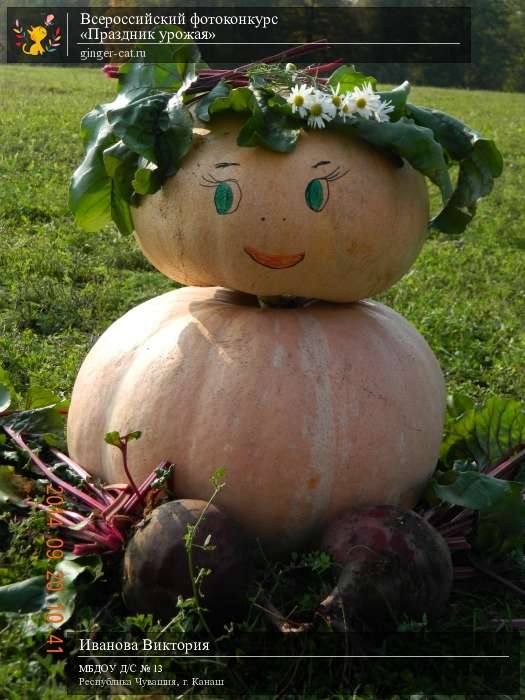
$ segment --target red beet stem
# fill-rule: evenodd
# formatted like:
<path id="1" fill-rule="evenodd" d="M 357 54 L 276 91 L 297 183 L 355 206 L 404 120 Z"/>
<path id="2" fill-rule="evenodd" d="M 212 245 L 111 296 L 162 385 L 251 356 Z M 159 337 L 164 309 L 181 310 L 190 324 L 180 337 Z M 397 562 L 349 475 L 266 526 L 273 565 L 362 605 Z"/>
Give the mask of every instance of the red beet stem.
<path id="1" fill-rule="evenodd" d="M 163 470 L 167 468 L 170 462 L 166 460 L 162 460 L 155 468 L 145 479 L 141 484 L 138 489 L 139 494 L 144 494 L 156 478 L 156 471 L 160 469 Z M 135 493 L 130 495 L 129 499 L 122 508 L 122 514 L 128 514 L 137 503 L 139 499 Z"/>
<path id="2" fill-rule="evenodd" d="M 514 466 L 518 464 L 519 462 L 525 458 L 525 447 L 518 452 L 513 455 L 498 465 L 489 470 L 487 473 L 490 476 L 502 478 L 501 475 L 510 470 Z"/>
<path id="3" fill-rule="evenodd" d="M 79 476 L 85 481 L 86 486 L 104 502 L 109 506 L 113 501 L 113 497 L 99 489 L 91 482 L 91 476 L 87 471 L 68 456 L 55 448 L 51 448 L 51 452 L 62 461 L 66 464 Z"/>
<path id="4" fill-rule="evenodd" d="M 461 536 L 455 537 L 444 537 L 445 540 L 450 550 L 471 550 L 472 548 L 468 541 L 467 541 L 465 537 Z"/>
<path id="5" fill-rule="evenodd" d="M 48 467 L 24 441 L 19 433 L 16 433 L 13 429 L 8 426 L 3 426 L 5 430 L 12 440 L 24 451 L 30 456 L 34 464 L 44 473 L 47 478 L 68 492 L 74 495 L 92 508 L 99 510 L 104 509 L 105 504 L 98 501 L 70 484 L 54 474 L 52 470 Z"/>
<path id="6" fill-rule="evenodd" d="M 295 57 L 302 55 L 306 55 L 320 49 L 328 49 L 330 46 L 326 39 L 319 39 L 319 40 L 301 45 L 301 46 L 292 47 L 281 52 L 273 55 L 262 60 L 259 62 L 268 64 L 271 63 L 282 62 L 283 59 Z M 239 69 L 247 68 L 255 64 L 251 63 L 239 67 Z"/>
<path id="7" fill-rule="evenodd" d="M 340 58 L 339 60 L 329 63 L 319 65 L 310 67 L 304 70 L 309 74 L 324 73 L 335 69 L 339 67 L 343 62 Z"/>

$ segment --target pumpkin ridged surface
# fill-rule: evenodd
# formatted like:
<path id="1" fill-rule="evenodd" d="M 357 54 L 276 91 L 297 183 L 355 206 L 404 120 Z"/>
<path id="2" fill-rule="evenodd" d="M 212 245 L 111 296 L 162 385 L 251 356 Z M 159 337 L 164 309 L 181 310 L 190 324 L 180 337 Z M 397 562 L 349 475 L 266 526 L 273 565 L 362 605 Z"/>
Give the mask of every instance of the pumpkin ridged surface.
<path id="1" fill-rule="evenodd" d="M 215 288 L 186 288 L 167 293 L 138 306 L 116 321 L 100 338 L 83 363 L 74 388 L 68 422 L 68 444 L 71 456 L 95 475 L 112 482 L 125 480 L 119 451 L 104 443 L 105 432 L 142 430 L 143 436 L 129 446 L 130 469 L 138 482 L 163 458 L 176 463 L 173 486 L 177 498 L 207 499 L 211 491 L 210 476 L 217 467 L 226 468 L 226 485 L 216 501 L 249 532 L 276 549 L 290 549 L 345 508 L 382 503 L 412 507 L 435 466 L 441 439 L 445 399 L 443 376 L 433 353 L 414 327 L 388 307 L 370 301 L 344 305 L 320 302 L 301 309 L 259 309 L 250 298 Z"/>

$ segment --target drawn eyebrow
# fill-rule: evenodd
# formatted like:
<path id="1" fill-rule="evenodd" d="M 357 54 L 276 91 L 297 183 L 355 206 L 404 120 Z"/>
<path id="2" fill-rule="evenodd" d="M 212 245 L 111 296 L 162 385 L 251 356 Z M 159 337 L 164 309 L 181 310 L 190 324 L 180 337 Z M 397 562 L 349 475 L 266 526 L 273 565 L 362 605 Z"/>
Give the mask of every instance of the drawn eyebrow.
<path id="1" fill-rule="evenodd" d="M 232 166 L 240 166 L 240 164 L 236 162 L 220 162 L 215 164 L 215 168 L 224 168 Z"/>
<path id="2" fill-rule="evenodd" d="M 330 164 L 331 162 L 332 161 L 330 161 L 324 160 L 320 161 L 311 167 L 316 168 L 323 165 Z"/>

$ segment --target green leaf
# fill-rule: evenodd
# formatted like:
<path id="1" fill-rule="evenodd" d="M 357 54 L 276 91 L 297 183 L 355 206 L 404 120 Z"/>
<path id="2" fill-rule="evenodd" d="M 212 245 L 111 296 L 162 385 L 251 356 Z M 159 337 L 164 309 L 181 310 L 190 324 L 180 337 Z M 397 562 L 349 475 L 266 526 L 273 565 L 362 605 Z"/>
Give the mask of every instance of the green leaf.
<path id="1" fill-rule="evenodd" d="M 112 182 L 111 201 L 111 216 L 122 235 L 131 235 L 134 229 L 130 206 L 128 202 L 120 193 L 115 181 Z M 131 171 L 131 172 L 125 174 L 127 175 L 126 179 L 129 179 L 133 177 L 133 172 Z"/>
<path id="2" fill-rule="evenodd" d="M 183 85 L 188 86 L 196 79 L 197 67 L 202 67 L 206 64 L 200 63 L 200 53 L 196 44 L 191 39 L 175 44 L 149 43 L 145 45 L 137 44 L 136 49 L 144 48 L 148 56 L 148 63 L 125 63 L 120 67 L 119 78 L 119 92 L 128 93 L 146 88 L 151 91 L 158 91 L 177 92 Z M 160 25 L 155 30 L 157 43 L 160 38 L 160 31 L 180 31 L 176 25 Z"/>
<path id="3" fill-rule="evenodd" d="M 473 543 L 475 550 L 483 554 L 485 558 L 497 558 L 515 552 L 522 554 L 525 543 L 525 503 L 520 492 L 514 490 L 491 507 L 481 511 Z"/>
<path id="4" fill-rule="evenodd" d="M 159 489 L 166 485 L 171 478 L 176 466 L 175 464 L 168 464 L 166 468 L 160 467 L 155 470 L 155 480 L 151 483 L 151 488 L 155 489 Z"/>
<path id="5" fill-rule="evenodd" d="M 514 481 L 521 484 L 523 486 L 525 486 L 525 465 L 524 465 L 518 474 L 514 477 Z"/>
<path id="6" fill-rule="evenodd" d="M 158 166 L 164 178 L 174 175 L 178 171 L 181 161 L 190 149 L 193 136 L 193 120 L 189 110 L 184 107 L 172 106 L 169 101 L 159 121 L 160 132 L 157 137 Z"/>
<path id="7" fill-rule="evenodd" d="M 370 76 L 366 76 L 356 70 L 353 66 L 344 65 L 337 68 L 331 75 L 328 80 L 328 85 L 335 88 L 340 84 L 340 93 L 351 92 L 354 88 L 363 86 L 366 83 L 370 83 L 373 89 L 376 90 L 376 79 Z"/>
<path id="8" fill-rule="evenodd" d="M 0 416 L 0 425 L 9 425 L 14 431 L 23 433 L 27 435 L 36 436 L 49 442 L 52 437 L 52 443 L 63 441 L 64 425 L 65 419 L 63 414 L 59 412 L 57 405 L 49 406 L 15 412 L 9 415 L 4 416 Z"/>
<path id="9" fill-rule="evenodd" d="M 430 225 L 433 228 L 449 235 L 458 235 L 462 233 L 470 223 L 475 213 L 475 209 L 473 207 L 466 211 L 455 205 L 453 200 L 450 205 L 445 207 L 442 211 L 431 220 Z"/>
<path id="10" fill-rule="evenodd" d="M 196 117 L 202 121 L 209 122 L 213 114 L 228 110 L 239 112 L 248 112 L 252 110 L 253 93 L 248 87 L 241 87 L 232 89 L 221 80 L 211 91 L 199 100 L 196 110 Z"/>
<path id="11" fill-rule="evenodd" d="M 222 467 L 215 469 L 212 475 L 212 480 L 217 481 L 218 481 L 225 477 L 226 473 L 226 469 Z"/>
<path id="12" fill-rule="evenodd" d="M 130 206 L 136 194 L 150 194 L 158 189 L 166 177 L 175 174 L 182 158 L 188 151 L 192 138 L 192 119 L 189 111 L 172 100 L 173 95 L 169 93 L 151 94 L 148 89 L 138 88 L 119 94 L 113 102 L 102 105 L 84 117 L 82 124 L 82 134 L 86 149 L 86 157 L 73 176 L 70 189 L 70 204 L 79 224 L 88 230 L 96 230 L 112 219 L 124 235 L 132 233 L 133 225 Z"/>
<path id="13" fill-rule="evenodd" d="M 332 122 L 343 132 L 350 136 L 356 135 L 368 142 L 385 149 L 408 161 L 415 168 L 425 175 L 439 187 L 444 201 L 448 201 L 452 193 L 452 187 L 442 147 L 435 139 L 431 129 L 419 126 L 412 120 L 404 117 L 395 122 L 380 122 L 355 118 L 346 123 L 339 117 Z"/>
<path id="14" fill-rule="evenodd" d="M 156 90 L 166 90 L 175 92 L 182 86 L 182 78 L 176 66 L 173 62 L 158 63 L 134 63 L 126 63 L 121 66 L 119 77 L 119 90 L 133 98 L 133 92 L 142 90 L 147 87 L 152 92 Z"/>
<path id="15" fill-rule="evenodd" d="M 0 587 L 0 612 L 5 613 L 28 613 L 37 611 L 43 609 L 45 600 L 45 580 L 44 576 L 37 576 L 22 581 Z"/>
<path id="16" fill-rule="evenodd" d="M 9 390 L 7 386 L 1 383 L 0 384 L 0 413 L 6 411 L 9 407 L 11 403 L 11 398 Z"/>
<path id="17" fill-rule="evenodd" d="M 396 121 L 400 118 L 405 115 L 405 109 L 406 103 L 411 87 L 409 82 L 405 81 L 399 86 L 390 91 L 377 92 L 382 101 L 389 101 L 393 105 L 395 109 L 390 115 L 390 121 Z"/>
<path id="18" fill-rule="evenodd" d="M 448 396 L 447 399 L 447 420 L 456 420 L 475 407 L 474 403 L 467 395 L 456 393 Z"/>
<path id="19" fill-rule="evenodd" d="M 458 417 L 447 420 L 446 435 L 441 448 L 441 459 L 445 464 L 452 465 L 455 460 L 468 459 L 474 461 L 480 471 L 485 471 L 490 467 L 495 465 L 504 458 L 513 454 L 519 446 L 525 444 L 525 408 L 520 402 L 513 400 L 491 397 L 482 408 L 469 408 Z"/>
<path id="20" fill-rule="evenodd" d="M 203 115 L 208 117 L 203 121 L 209 121 L 211 115 L 225 111 L 244 112 L 249 112 L 252 110 L 254 97 L 252 92 L 249 88 L 243 87 L 231 89 L 227 94 L 220 94 L 222 90 L 218 91 L 213 100 L 205 105 L 202 111 Z"/>
<path id="21" fill-rule="evenodd" d="M 26 397 L 26 404 L 28 409 L 32 409 L 43 408 L 53 406 L 58 406 L 62 407 L 67 405 L 67 402 L 62 401 L 60 397 L 52 391 L 35 383 L 32 383 Z"/>
<path id="22" fill-rule="evenodd" d="M 133 225 L 129 203 L 131 202 L 134 191 L 132 183 L 139 156 L 125 144 L 123 140 L 119 140 L 116 144 L 104 150 L 103 155 L 104 164 L 107 174 L 112 178 L 111 187 L 111 210 L 112 218 L 123 235 L 130 235 L 133 230 Z"/>
<path id="23" fill-rule="evenodd" d="M 300 130 L 285 114 L 280 114 L 270 109 L 268 103 L 268 97 L 260 91 L 253 91 L 244 87 L 232 89 L 220 81 L 210 93 L 201 100 L 196 112 L 199 119 L 206 121 L 210 121 L 212 115 L 221 111 L 230 110 L 238 112 L 252 112 L 251 116 L 243 126 L 238 135 L 237 142 L 239 146 L 253 147 L 258 145 L 268 149 L 280 152 L 289 152 L 294 149 L 299 136 Z"/>
<path id="24" fill-rule="evenodd" d="M 487 149 L 484 155 L 487 159 L 488 166 L 495 176 L 501 174 L 503 163 L 501 155 L 492 141 L 485 139 L 477 132 L 457 119 L 445 113 L 436 110 L 417 107 L 411 104 L 407 104 L 407 113 L 415 122 L 432 130 L 436 138 L 448 153 L 452 159 L 459 162 L 470 155 L 474 147 L 480 141 L 482 145 L 482 150 Z"/>
<path id="25" fill-rule="evenodd" d="M 9 375 L 7 371 L 0 365 L 0 384 L 4 386 L 10 396 L 10 405 L 15 403 L 19 398 Z"/>
<path id="26" fill-rule="evenodd" d="M 157 162 L 156 141 L 157 124 L 161 113 L 165 107 L 169 97 L 168 93 L 163 95 L 150 95 L 133 100 L 121 107 L 107 109 L 107 119 L 114 132 L 131 151 L 153 162 Z"/>
<path id="27" fill-rule="evenodd" d="M 119 431 L 112 431 L 105 434 L 104 440 L 107 444 L 121 448 L 121 437 Z"/>
<path id="28" fill-rule="evenodd" d="M 229 95 L 222 97 L 218 97 L 209 105 L 208 110 L 209 115 L 232 110 L 232 106 Z"/>
<path id="29" fill-rule="evenodd" d="M 461 234 L 474 215 L 477 201 L 492 190 L 494 179 L 501 175 L 503 164 L 501 155 L 493 141 L 483 138 L 475 131 L 455 118 L 436 110 L 423 109 L 409 104 L 406 107 L 407 114 L 419 124 L 431 128 L 437 140 L 441 143 L 451 160 L 459 163 L 459 173 L 457 183 L 452 196 L 444 208 L 431 222 L 431 226 L 451 235 Z"/>
<path id="30" fill-rule="evenodd" d="M 514 493 L 521 494 L 522 486 L 518 483 L 492 477 L 482 474 L 477 471 L 459 471 L 451 484 L 441 484 L 435 479 L 432 484 L 435 495 L 447 503 L 475 510 L 479 510 L 491 507 L 510 494 Z M 447 472 L 447 477 L 451 474 Z"/>
<path id="31" fill-rule="evenodd" d="M 270 150 L 285 153 L 292 151 L 296 146 L 300 133 L 300 129 L 289 125 L 286 115 L 277 114 L 264 118 L 257 112 L 245 123 L 238 135 L 237 142 L 239 146 L 261 146 Z"/>
<path id="32" fill-rule="evenodd" d="M 102 154 L 105 149 L 115 143 L 117 139 L 107 121 L 104 108 L 99 106 L 83 118 L 81 124 L 81 132 L 86 148 L 86 153 L 83 161 L 75 171 L 71 179 L 69 194 L 69 203 L 78 224 L 87 231 L 96 231 L 111 221 L 111 181 L 105 170 Z"/>
<path id="33" fill-rule="evenodd" d="M 285 98 L 280 95 L 274 95 L 268 99 L 268 107 L 274 110 L 282 113 L 292 117 L 293 113 L 292 108 Z M 295 117 L 298 118 L 298 116 Z"/>
<path id="34" fill-rule="evenodd" d="M 77 596 L 76 581 L 80 575 L 87 571 L 90 567 L 89 563 L 85 561 L 88 557 L 81 557 L 75 558 L 71 555 L 65 558 L 55 567 L 55 571 L 62 575 L 63 587 L 60 591 L 46 593 L 44 608 L 48 608 L 53 605 L 60 605 L 64 608 L 60 610 L 64 618 L 59 622 L 51 624 L 55 628 L 59 628 L 70 619 L 74 611 Z M 42 625 L 42 629 L 46 629 L 47 623 Z M 93 556 L 93 563 L 98 558 Z"/>
<path id="35" fill-rule="evenodd" d="M 129 441 L 141 439 L 142 431 L 134 431 L 130 432 L 123 436 L 117 431 L 111 431 L 106 434 L 104 439 L 106 443 L 110 445 L 115 446 L 122 450 L 124 445 L 126 445 Z"/>
<path id="36" fill-rule="evenodd" d="M 259 143 L 259 139 L 257 129 L 264 130 L 264 119 L 259 113 L 255 113 L 244 123 L 237 137 L 237 144 L 242 147 L 256 147 Z"/>
<path id="37" fill-rule="evenodd" d="M 110 178 L 114 177 L 118 169 L 124 164 L 130 161 L 131 156 L 132 157 L 136 158 L 136 155 L 121 139 L 114 144 L 103 151 L 103 160 L 106 173 Z"/>
<path id="38" fill-rule="evenodd" d="M 292 151 L 296 146 L 301 130 L 288 116 L 270 109 L 267 103 L 268 97 L 260 91 L 254 91 L 251 106 L 253 111 L 251 116 L 241 129 L 237 138 L 237 145 L 251 147 L 259 145 L 270 150 L 285 153 Z"/>
<path id="39" fill-rule="evenodd" d="M 248 87 L 239 87 L 231 90 L 229 97 L 231 109 L 236 112 L 243 112 L 250 111 L 253 98 L 253 93 Z"/>
<path id="40" fill-rule="evenodd" d="M 108 112 L 125 110 L 130 101 L 126 95 L 119 95 L 112 103 L 100 105 L 86 115 L 81 122 L 81 135 L 86 151 L 84 159 L 71 178 L 69 194 L 69 204 L 79 225 L 89 231 L 96 231 L 112 220 L 113 190 L 111 176 L 106 170 L 106 163 L 111 173 L 117 167 L 116 160 L 117 149 L 110 151 L 111 147 L 117 144 L 119 139 L 108 119 Z M 137 101 L 144 97 L 144 90 L 135 96 Z M 104 154 L 108 150 L 109 155 L 105 163 Z"/>
<path id="41" fill-rule="evenodd" d="M 90 573 L 92 582 L 97 580 L 102 574 L 102 564 L 99 556 L 75 556 L 67 553 L 64 558 L 54 569 L 60 578 L 51 580 L 60 580 L 63 584 L 60 591 L 47 591 L 45 576 L 39 576 L 25 581 L 0 588 L 0 611 L 4 612 L 37 613 L 28 620 L 26 627 L 26 634 L 30 635 L 38 631 L 48 631 L 50 626 L 56 629 L 68 622 L 74 611 L 77 595 L 78 578 L 85 573 Z M 61 619 L 56 622 L 48 622 L 42 618 L 42 613 L 49 610 L 51 606 L 60 606 Z"/>
<path id="42" fill-rule="evenodd" d="M 0 465 L 0 503 L 4 504 L 8 503 L 19 506 L 23 506 L 25 503 L 25 499 L 20 493 L 14 481 L 15 473 L 13 466 Z"/>
<path id="43" fill-rule="evenodd" d="M 157 165 L 148 161 L 143 160 L 144 165 L 136 169 L 132 183 L 132 187 L 137 194 L 144 195 L 151 194 L 157 191 L 161 185 L 161 179 L 159 176 L 159 170 Z"/>
<path id="44" fill-rule="evenodd" d="M 217 100 L 223 98 L 227 98 L 229 95 L 231 90 L 229 86 L 222 81 L 219 81 L 212 90 L 199 100 L 196 110 L 196 117 L 202 121 L 208 122 L 212 119 L 209 111 L 210 106 Z"/>
<path id="45" fill-rule="evenodd" d="M 132 183 L 139 156 L 128 147 L 123 141 L 119 142 L 109 149 L 105 150 L 103 154 L 106 170 L 112 179 L 111 206 L 112 218 L 123 235 L 130 235 L 133 231 L 133 223 L 131 215 L 130 203 L 135 192 Z"/>

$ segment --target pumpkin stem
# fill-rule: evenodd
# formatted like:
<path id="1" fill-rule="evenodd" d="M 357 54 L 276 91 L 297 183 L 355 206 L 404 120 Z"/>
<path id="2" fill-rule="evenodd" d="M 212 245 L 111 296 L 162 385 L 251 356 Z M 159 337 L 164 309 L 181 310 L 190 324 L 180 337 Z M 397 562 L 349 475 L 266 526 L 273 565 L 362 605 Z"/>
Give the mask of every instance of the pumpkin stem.
<path id="1" fill-rule="evenodd" d="M 293 308 L 291 309 L 300 308 L 305 308 L 314 304 L 319 300 L 315 299 L 285 295 L 277 295 L 273 296 L 258 296 L 257 298 L 261 308 Z"/>
<path id="2" fill-rule="evenodd" d="M 261 308 L 281 308 L 282 296 L 278 295 L 274 296 L 259 296 L 257 297 L 259 304 Z"/>

